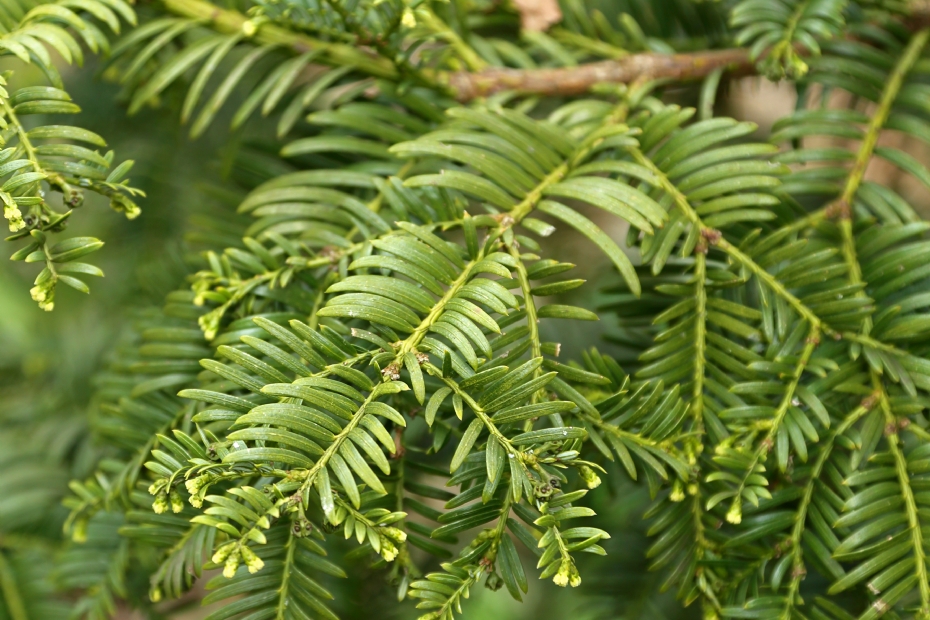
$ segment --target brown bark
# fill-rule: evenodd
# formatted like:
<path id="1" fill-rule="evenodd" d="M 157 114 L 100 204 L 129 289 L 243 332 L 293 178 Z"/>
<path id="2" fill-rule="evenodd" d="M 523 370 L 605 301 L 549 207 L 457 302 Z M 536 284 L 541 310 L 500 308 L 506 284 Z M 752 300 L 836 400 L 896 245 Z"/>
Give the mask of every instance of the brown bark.
<path id="1" fill-rule="evenodd" d="M 544 95 L 572 95 L 584 93 L 597 83 L 630 83 L 635 81 L 668 78 L 679 80 L 701 79 L 719 67 L 733 71 L 748 70 L 752 68 L 747 49 L 736 48 L 684 54 L 668 54 L 646 53 L 634 54 L 619 60 L 591 63 L 567 68 L 522 70 L 514 69 L 490 69 L 475 73 L 459 72 L 448 74 L 448 84 L 461 102 L 507 90 L 514 90 L 525 93 Z"/>

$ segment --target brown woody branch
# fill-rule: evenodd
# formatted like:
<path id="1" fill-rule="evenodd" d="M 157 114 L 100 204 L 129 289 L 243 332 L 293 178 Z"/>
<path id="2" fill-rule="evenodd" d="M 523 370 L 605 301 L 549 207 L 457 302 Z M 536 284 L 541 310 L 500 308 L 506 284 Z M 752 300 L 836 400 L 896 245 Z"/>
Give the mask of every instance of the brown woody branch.
<path id="1" fill-rule="evenodd" d="M 753 69 L 748 50 L 739 48 L 683 54 L 638 53 L 618 60 L 597 62 L 567 68 L 525 70 L 500 68 L 490 69 L 475 73 L 459 72 L 448 74 L 448 84 L 458 100 L 465 101 L 507 90 L 540 95 L 580 95 L 600 83 L 625 84 L 640 80 L 651 80 L 665 78 L 683 81 L 705 77 L 716 69 L 744 72 Z"/>

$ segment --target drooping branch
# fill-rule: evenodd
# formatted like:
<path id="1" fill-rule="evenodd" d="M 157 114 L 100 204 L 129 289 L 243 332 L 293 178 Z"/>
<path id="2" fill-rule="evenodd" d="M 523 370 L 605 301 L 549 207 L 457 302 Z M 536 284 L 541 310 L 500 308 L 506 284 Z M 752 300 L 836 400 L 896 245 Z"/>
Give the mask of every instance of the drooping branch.
<path id="1" fill-rule="evenodd" d="M 543 95 L 563 95 L 582 94 L 598 83 L 630 83 L 635 81 L 665 78 L 680 80 L 699 79 L 720 68 L 745 72 L 752 70 L 748 50 L 737 48 L 684 54 L 668 54 L 648 53 L 632 54 L 622 59 L 591 63 L 575 67 L 533 69 L 529 70 L 498 68 L 474 72 L 423 71 L 424 76 L 433 77 L 440 84 L 446 85 L 452 95 L 462 102 L 508 90 Z M 397 78 L 397 71 L 390 61 L 360 47 L 320 40 L 271 23 L 253 20 L 239 12 L 222 8 L 204 0 L 164 0 L 165 9 L 177 15 L 199 20 L 222 33 L 244 33 L 258 43 L 283 45 L 296 53 L 320 50 L 322 60 L 338 64 L 350 64 L 375 77 Z"/>
<path id="2" fill-rule="evenodd" d="M 674 54 L 651 53 L 635 53 L 619 59 L 589 63 L 574 67 L 529 69 L 495 68 L 478 71 L 446 71 L 424 70 L 422 75 L 446 86 L 450 94 L 462 103 L 509 89 L 529 94 L 550 96 L 583 94 L 599 83 L 622 84 L 660 79 L 683 81 L 700 79 L 719 69 L 738 74 L 755 73 L 755 65 L 747 48 L 726 49 Z M 358 70 L 379 78 L 398 79 L 398 71 L 393 62 L 362 46 L 321 40 L 260 19 L 252 19 L 239 12 L 222 8 L 205 0 L 163 0 L 166 10 L 180 16 L 199 20 L 222 33 L 243 33 L 258 43 L 283 45 L 296 53 L 319 51 L 323 61 L 339 65 L 354 65 Z M 914 0 L 907 22 L 910 28 L 917 29 L 930 22 L 930 0 Z M 807 53 L 807 49 L 799 49 L 799 53 Z"/>

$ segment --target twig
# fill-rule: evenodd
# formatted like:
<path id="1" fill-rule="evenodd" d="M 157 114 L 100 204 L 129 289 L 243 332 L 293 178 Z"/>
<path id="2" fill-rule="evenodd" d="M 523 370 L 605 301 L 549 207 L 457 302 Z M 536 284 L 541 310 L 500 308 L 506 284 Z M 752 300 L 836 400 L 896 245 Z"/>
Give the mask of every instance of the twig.
<path id="1" fill-rule="evenodd" d="M 563 68 L 522 70 L 502 68 L 490 69 L 475 73 L 467 72 L 458 72 L 447 74 L 447 83 L 459 101 L 465 101 L 507 90 L 540 95 L 572 95 L 584 93 L 598 83 L 629 83 L 639 80 L 651 80 L 663 78 L 686 80 L 701 78 L 719 68 L 739 72 L 752 70 L 748 50 L 740 48 L 729 49 L 683 54 L 638 53 L 618 60 L 604 61 Z"/>

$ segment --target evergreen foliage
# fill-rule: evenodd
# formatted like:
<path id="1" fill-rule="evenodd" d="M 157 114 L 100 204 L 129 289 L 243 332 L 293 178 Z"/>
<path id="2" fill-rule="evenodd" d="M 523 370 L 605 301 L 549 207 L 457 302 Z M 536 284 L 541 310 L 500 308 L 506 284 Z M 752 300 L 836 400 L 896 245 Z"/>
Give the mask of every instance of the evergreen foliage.
<path id="1" fill-rule="evenodd" d="M 144 201 L 100 135 L 45 118 L 76 111 L 55 64 L 81 64 L 85 51 L 104 55 L 101 75 L 120 84 L 128 113 L 164 107 L 196 137 L 227 127 L 237 141 L 251 125 L 259 137 L 228 157 L 228 185 L 208 191 L 230 208 L 197 222 L 191 260 L 152 267 L 175 286 L 161 306 L 139 311 L 131 333 L 96 377 L 90 431 L 52 416 L 24 424 L 5 415 L 0 447 L 0 619 L 20 620 L 67 616 L 105 620 L 124 602 L 155 618 L 173 598 L 214 603 L 209 620 L 336 618 L 340 593 L 357 592 L 372 574 L 391 583 L 398 601 L 414 599 L 423 620 L 468 617 L 468 594 L 480 584 L 522 600 L 537 579 L 575 588 L 590 578 L 600 591 L 581 599 L 607 617 L 658 617 L 657 591 L 673 590 L 679 604 L 708 619 L 930 619 L 930 229 L 919 194 L 865 173 L 879 160 L 930 190 L 930 170 L 911 142 L 880 140 L 890 130 L 930 144 L 930 22 L 923 4 L 880 0 L 560 1 L 561 21 L 545 32 L 523 31 L 512 4 L 479 0 L 264 0 L 216 5 L 200 0 L 165 0 L 134 9 L 120 0 L 0 0 L 0 49 L 14 63 L 38 66 L 47 82 L 34 85 L 7 71 L 0 82 L 0 190 L 14 260 L 44 264 L 31 293 L 41 309 L 52 310 L 58 283 L 88 292 L 79 275 L 103 275 L 81 259 L 104 243 L 81 235 L 54 242 L 90 190 L 133 219 Z M 730 69 L 790 80 L 798 106 L 762 136 L 754 123 L 715 115 L 715 98 Z M 619 476 L 650 495 L 646 524 L 625 547 L 604 508 Z M 551 248 L 568 229 L 602 255 L 612 274 L 588 285 Z M 571 321 L 607 323 L 604 347 L 581 351 L 567 342 Z M 580 287 L 605 289 L 601 304 L 575 301 Z M 657 576 L 654 580 L 628 568 L 642 559 Z M 606 221 L 627 227 L 625 240 L 607 233 Z M 69 541 L 58 546 L 51 529 L 63 522 Z"/>

